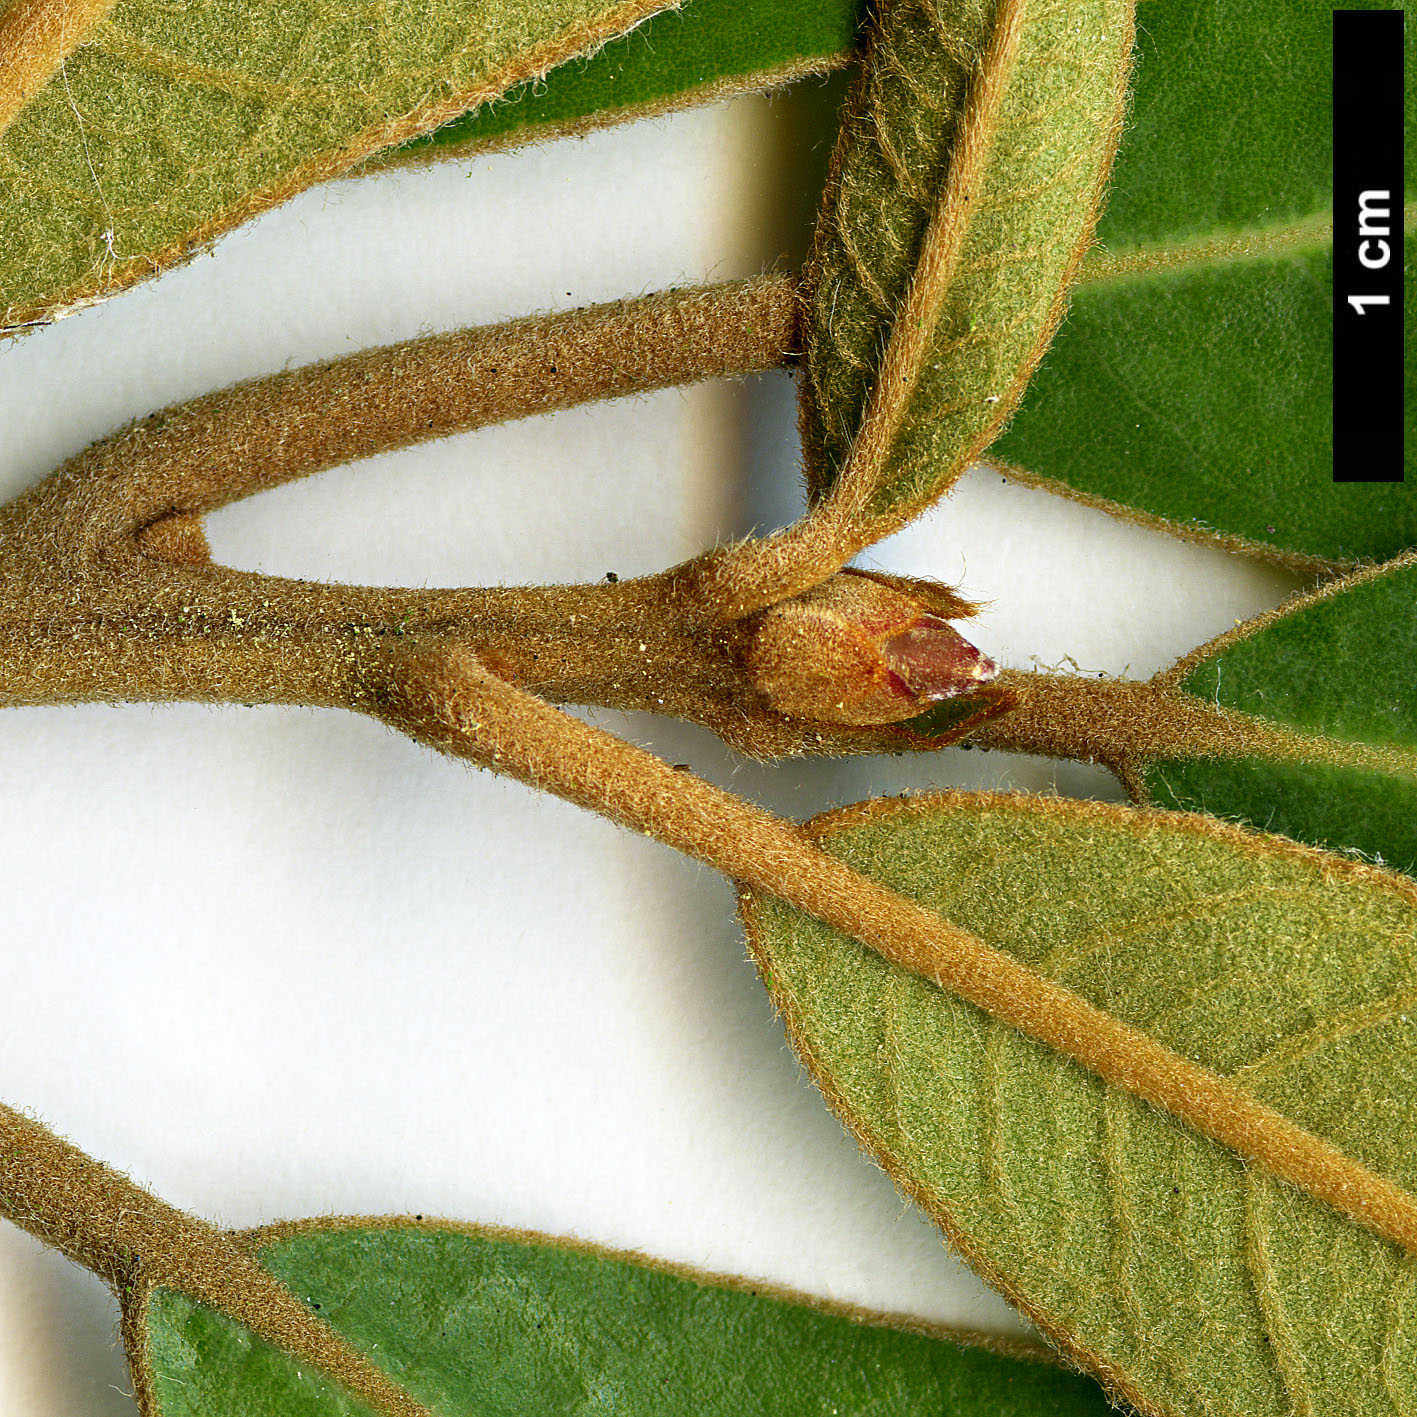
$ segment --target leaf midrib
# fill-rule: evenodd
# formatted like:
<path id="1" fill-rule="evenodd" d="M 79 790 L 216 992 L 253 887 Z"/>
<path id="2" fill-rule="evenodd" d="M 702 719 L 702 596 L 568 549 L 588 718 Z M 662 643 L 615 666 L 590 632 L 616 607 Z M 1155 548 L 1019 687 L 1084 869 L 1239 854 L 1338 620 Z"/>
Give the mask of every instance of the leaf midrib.
<path id="1" fill-rule="evenodd" d="M 888 1132 L 867 1122 L 862 1113 L 853 1113 L 846 1091 L 832 1087 L 822 1059 L 807 1042 L 803 1015 L 809 1011 L 804 999 L 793 994 L 790 983 L 784 982 L 776 996 L 782 999 L 791 1034 L 800 1054 L 826 1093 L 829 1103 L 855 1133 L 882 1161 L 899 1185 L 905 1173 L 907 1188 L 932 1214 L 974 1262 L 982 1264 L 986 1271 L 993 1268 L 988 1253 L 981 1248 L 982 1242 L 966 1230 L 961 1235 L 961 1229 L 966 1223 L 954 1209 L 953 1193 L 946 1189 L 931 1193 L 917 1177 L 913 1181 L 900 1155 L 887 1139 Z M 881 801 L 844 810 L 809 824 L 807 831 L 819 839 L 828 840 L 840 829 L 867 822 L 879 816 L 892 816 L 901 809 L 898 803 Z M 934 809 L 950 816 L 958 816 L 977 800 L 980 806 L 991 803 L 1014 810 L 1017 802 L 992 794 L 961 794 L 944 795 L 936 799 Z M 1075 1341 L 1066 1334 L 1060 1335 L 1048 1321 L 1049 1315 L 1046 1310 L 1040 1313 L 1038 1306 L 1025 1302 L 1024 1308 L 1077 1356 L 1087 1357 L 1081 1341 Z M 1292 1366 L 1287 1377 L 1277 1369 L 1291 1402 L 1299 1402 L 1303 1395 L 1303 1384 L 1292 1381 L 1296 1375 L 1302 1378 L 1302 1371 Z M 878 840 L 847 858 L 883 860 L 884 852 Z M 1188 822 L 1184 829 L 1219 836 L 1228 834 L 1230 830 L 1217 824 L 1205 825 Z M 750 944 L 757 954 L 764 949 L 762 934 L 755 934 L 753 916 L 745 914 L 749 929 Z M 986 1183 L 981 1172 L 986 1195 L 992 1200 L 1000 1195 L 999 1186 Z M 1242 1402 L 1232 1409 L 1225 1403 L 1225 1410 L 1235 1417 L 1252 1409 Z M 905 811 L 930 810 L 927 803 L 912 803 Z M 1282 1338 L 1284 1316 L 1270 1314 L 1267 1319 L 1277 1319 Z M 1299 1417 L 1306 1409 L 1296 1405 L 1293 1417 Z M 1034 811 L 1044 805 L 1029 802 L 1027 810 Z M 1127 1271 L 1127 1261 L 1124 1255 L 1121 1262 L 1123 1278 Z M 1148 1406 L 1146 1410 L 1169 1411 L 1173 1409 Z M 1312 855 L 1306 848 L 1293 848 L 1303 855 Z M 1357 868 L 1348 866 L 1336 868 L 1340 873 Z M 1275 1343 L 1274 1324 L 1268 1342 Z M 1083 804 L 1058 804 L 1073 809 Z M 949 899 L 959 899 L 952 888 Z M 1391 1001 L 1384 1000 L 1381 1006 L 1390 1007 Z M 1011 1296 L 1017 1301 L 1020 1296 L 1015 1290 Z M 1271 1183 L 1267 1180 L 1261 1183 L 1268 1188 Z M 1257 1170 L 1250 1174 L 1258 1177 L 1261 1173 Z M 1413 899 L 1408 888 L 1407 899 Z M 816 970 L 815 962 L 809 975 Z"/>
<path id="2" fill-rule="evenodd" d="M 1376 744 L 1284 723 L 1279 720 L 1226 705 L 1218 711 L 1243 733 L 1249 729 L 1256 741 L 1257 753 L 1222 752 L 1219 756 L 1259 756 L 1367 771 L 1417 780 L 1417 748 L 1393 744 Z M 1185 756 L 1209 755 L 1210 744 L 1205 753 L 1192 753 Z M 1182 690 L 1190 698 L 1198 697 Z"/>
<path id="3" fill-rule="evenodd" d="M 1147 279 L 1160 273 L 1223 266 L 1257 260 L 1285 259 L 1306 251 L 1317 251 L 1333 244 L 1333 211 L 1328 208 L 1296 220 L 1246 227 L 1219 235 L 1205 234 L 1177 242 L 1153 242 L 1123 253 L 1114 253 L 1099 245 L 1084 261 L 1077 285 L 1093 287 Z M 1417 232 L 1417 202 L 1403 207 L 1403 233 Z"/>
<path id="4" fill-rule="evenodd" d="M 1095 679 L 1070 675 L 1044 675 L 1005 670 L 997 682 L 1016 691 L 1020 702 L 1010 713 L 974 741 L 1011 751 L 1038 752 L 1085 761 L 1101 761 L 1121 772 L 1129 765 L 1166 758 L 1262 758 L 1277 761 L 1297 761 L 1378 772 L 1417 780 L 1417 745 L 1374 744 L 1282 722 L 1177 688 L 1175 667 L 1151 680 Z M 1194 661 L 1187 659 L 1180 663 L 1188 670 Z"/>

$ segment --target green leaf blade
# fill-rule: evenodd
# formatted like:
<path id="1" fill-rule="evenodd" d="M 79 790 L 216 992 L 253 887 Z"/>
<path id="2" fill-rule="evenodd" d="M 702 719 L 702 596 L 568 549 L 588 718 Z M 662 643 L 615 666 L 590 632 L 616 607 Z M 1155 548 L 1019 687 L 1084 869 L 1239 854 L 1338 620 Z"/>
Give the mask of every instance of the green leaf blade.
<path id="1" fill-rule="evenodd" d="M 143 1405 L 145 1417 L 250 1417 L 254 1413 L 278 1417 L 282 1414 L 306 1414 L 310 1417 L 378 1417 L 371 1408 L 346 1393 L 335 1383 L 216 1311 L 173 1290 L 159 1289 L 148 1298 L 144 1313 L 145 1360 L 152 1399 Z"/>
<path id="2" fill-rule="evenodd" d="M 1112 1379 L 1141 1410 L 1173 1417 L 1289 1417 L 1292 1412 L 1398 1414 L 1417 1401 L 1417 1290 L 1413 1259 L 1062 1058 L 833 932 L 770 900 L 746 904 L 751 939 L 797 1048 L 847 1127 L 936 1219 L 975 1265 L 1078 1357 Z M 1185 1055 L 1251 1086 L 1254 1093 L 1410 1188 L 1417 1128 L 1417 1015 L 1399 1007 L 1417 986 L 1417 895 L 1395 878 L 1193 820 L 1080 804 L 962 793 L 835 814 L 813 832 L 831 853 L 922 902 Z"/>
<path id="3" fill-rule="evenodd" d="M 1179 685 L 1185 692 L 1242 711 L 1346 741 L 1417 749 L 1417 559 L 1407 558 L 1376 573 L 1356 579 L 1263 622 L 1255 632 L 1222 643 L 1187 672 Z"/>
<path id="4" fill-rule="evenodd" d="M 656 0 L 521 0 L 470 9 L 456 0 L 381 9 L 373 21 L 361 11 L 227 0 L 175 7 L 148 0 L 120 0 L 0 138 L 0 331 L 18 329 L 113 292 L 192 253 L 227 229 L 310 184 L 342 172 L 365 155 L 625 30 L 661 4 Z"/>
<path id="5" fill-rule="evenodd" d="M 716 1280 L 634 1258 L 524 1235 L 426 1223 L 354 1221 L 287 1226 L 259 1246 L 261 1263 L 440 1417 L 563 1417 L 570 1412 L 726 1417 L 745 1413 L 901 1417 L 939 1412 L 962 1417 L 1104 1417 L 1110 1409 L 1098 1387 L 1084 1377 L 1011 1352 L 964 1346 L 924 1330 L 869 1322 L 761 1286 Z M 364 1412 L 268 1344 L 184 1297 L 161 1290 L 149 1300 L 146 1319 L 160 1400 L 151 1417 L 216 1417 L 259 1410 L 263 1417 L 366 1417 Z"/>
<path id="6" fill-rule="evenodd" d="M 1165 755 L 1140 761 L 1137 774 L 1146 792 L 1159 804 L 1230 818 L 1332 849 L 1353 850 L 1412 875 L 1417 873 L 1417 605 L 1417 559 L 1410 555 L 1334 584 L 1220 638 L 1181 662 L 1178 692 L 1300 735 L 1284 756 L 1216 756 L 1199 743 L 1194 756 Z"/>
<path id="7" fill-rule="evenodd" d="M 1417 498 L 1406 485 L 1335 485 L 1332 480 L 1332 267 L 1318 255 L 1332 250 L 1331 12 L 1301 0 L 1284 0 L 1260 21 L 1242 0 L 1149 0 L 1142 10 L 1133 109 L 1098 232 L 1105 267 L 1140 262 L 1151 269 L 1129 276 L 1130 291 L 1083 280 L 1066 323 L 1015 418 L 988 458 L 1002 470 L 1171 531 L 1269 555 L 1307 571 L 1388 558 L 1417 544 Z M 1321 233 L 1312 258 L 1294 252 L 1281 270 L 1247 255 L 1285 227 Z M 1408 443 L 1417 404 L 1407 400 Z M 1236 251 L 1218 262 L 1206 247 Z M 1148 248 L 1169 259 L 1145 261 Z"/>
<path id="8" fill-rule="evenodd" d="M 1350 851 L 1410 875 L 1417 875 L 1417 782 L 1372 769 L 1315 762 L 1306 763 L 1252 757 L 1232 759 L 1161 758 L 1148 763 L 1142 775 L 1151 800 L 1160 806 L 1202 813 L 1239 822 L 1332 850 Z"/>
<path id="9" fill-rule="evenodd" d="M 1324 459 L 1331 444 L 1331 246 L 1297 251 L 1272 260 L 1252 256 L 1079 285 L 1069 317 L 1040 368 L 1019 417 L 987 456 L 1001 468 L 1039 471 L 1086 499 L 1147 516 L 1201 540 L 1220 537 L 1249 546 L 1280 545 L 1316 564 L 1390 557 L 1417 543 L 1417 499 L 1404 483 L 1335 483 Z M 1297 496 L 1296 469 L 1308 482 Z"/>
<path id="10" fill-rule="evenodd" d="M 1331 116 L 1326 100 L 1331 86 L 1330 11 L 1294 0 L 1282 0 L 1267 10 L 1264 24 L 1239 0 L 1203 0 L 1197 4 L 1144 0 L 1139 17 L 1133 103 L 1097 238 L 1109 252 L 1125 252 L 1143 244 L 1169 243 L 1203 234 L 1242 230 L 1262 219 L 1267 226 L 1291 223 L 1328 207 L 1332 195 Z M 1381 0 L 1349 8 L 1393 8 Z"/>
<path id="11" fill-rule="evenodd" d="M 759 88 L 843 66 L 851 56 L 865 13 L 862 0 L 798 0 L 788 7 L 777 0 L 693 0 L 682 9 L 665 12 L 587 58 L 574 60 L 552 71 L 544 80 L 515 87 L 502 100 L 466 115 L 376 158 L 377 165 L 427 160 L 492 146 L 534 140 L 548 135 L 717 98 L 726 90 Z"/>
<path id="12" fill-rule="evenodd" d="M 867 70 L 848 109 L 809 272 L 807 437 L 812 495 L 849 501 L 863 538 L 878 538 L 919 512 L 953 484 L 1010 413 L 1061 313 L 1064 289 L 1090 232 L 1118 126 L 1131 36 L 1130 8 L 1117 0 L 1090 0 L 1066 8 L 1024 3 L 1008 6 L 934 0 L 886 8 L 868 54 Z M 995 45 L 1017 18 L 1017 41 L 1006 59 Z"/>

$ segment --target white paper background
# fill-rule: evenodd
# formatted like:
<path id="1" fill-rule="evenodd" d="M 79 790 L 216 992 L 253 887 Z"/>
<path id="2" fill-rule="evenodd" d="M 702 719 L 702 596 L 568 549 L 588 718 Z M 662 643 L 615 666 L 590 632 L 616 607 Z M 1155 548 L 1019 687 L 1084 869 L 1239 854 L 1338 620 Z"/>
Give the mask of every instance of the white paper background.
<path id="1" fill-rule="evenodd" d="M 416 1212 L 535 1228 L 788 1284 L 843 1300 L 1007 1332 L 1017 1323 L 844 1136 L 795 1065 L 745 956 L 727 885 L 712 872 L 556 801 L 433 755 L 367 721 L 316 711 L 135 705 L 9 710 L 0 719 L 0 899 L 4 900 L 0 1094 L 179 1205 L 230 1226 L 329 1212 Z M 804 243 L 804 198 L 823 162 L 831 88 L 816 85 L 530 150 L 328 186 L 297 199 L 156 282 L 0 349 L 0 496 L 11 497 L 89 441 L 132 417 L 237 379 L 434 330 L 758 271 Z M 208 527 L 220 560 L 310 578 L 451 585 L 624 576 L 659 568 L 724 538 L 791 518 L 799 507 L 791 383 L 775 375 L 616 402 L 466 436 L 333 472 L 220 513 Z M 976 473 L 936 512 L 872 553 L 868 564 L 942 577 L 991 602 L 974 637 L 1005 662 L 1143 675 L 1292 590 L 1289 576 L 1140 530 Z M 8 1417 L 132 1417 L 111 1300 L 97 1280 L 0 1224 L 0 1411 Z M 743 765 L 704 732 L 670 722 L 598 712 L 594 719 L 781 811 L 801 816 L 868 795 L 953 784 L 1121 797 L 1104 772 L 954 750 L 923 758 Z"/>

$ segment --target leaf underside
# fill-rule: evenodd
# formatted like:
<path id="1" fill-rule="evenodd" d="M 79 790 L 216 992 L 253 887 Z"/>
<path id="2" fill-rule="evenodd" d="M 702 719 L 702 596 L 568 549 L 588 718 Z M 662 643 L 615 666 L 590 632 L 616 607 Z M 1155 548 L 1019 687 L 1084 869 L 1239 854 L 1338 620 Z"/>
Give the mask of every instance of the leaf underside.
<path id="1" fill-rule="evenodd" d="M 1417 1405 L 1417 1260 L 1069 1061 L 779 902 L 744 897 L 750 940 L 798 1051 L 847 1126 L 990 1280 L 1145 1412 L 1181 1417 L 1410 1414 Z M 1404 878 L 1193 817 L 1058 800 L 956 793 L 845 810 L 810 827 L 825 848 L 1215 1071 L 1400 1184 L 1417 1182 L 1417 1012 L 1417 898 Z"/>
<path id="2" fill-rule="evenodd" d="M 899 0 L 885 9 L 848 112 L 809 272 L 807 436 L 810 489 L 819 498 L 839 480 L 882 376 L 888 342 L 912 337 L 909 287 L 930 291 L 918 319 L 927 336 L 899 391 L 883 391 L 901 404 L 900 422 L 881 464 L 851 474 L 869 478 L 864 513 L 876 536 L 909 518 L 953 484 L 1011 406 L 1061 307 L 1061 290 L 1092 216 L 1100 174 L 1110 160 L 1130 31 L 1127 7 L 1119 0 L 1029 3 L 1000 107 L 988 122 L 990 152 L 953 211 L 942 208 L 951 168 L 970 169 L 964 114 L 996 25 L 996 6 L 976 0 Z M 964 234 L 951 268 L 934 274 L 922 259 L 930 219 Z"/>
<path id="3" fill-rule="evenodd" d="M 1332 427 L 1332 176 L 1330 8 L 1302 0 L 1281 0 L 1259 12 L 1246 0 L 1148 0 L 1140 7 L 1134 97 L 1095 251 L 1074 293 L 1071 310 L 1010 427 L 990 451 L 990 462 L 1173 529 L 1264 549 L 1302 565 L 1385 560 L 1417 544 L 1417 499 L 1408 483 L 1334 484 Z M 1417 455 L 1417 399 L 1406 400 L 1408 463 Z M 1346 467 L 1372 456 L 1364 447 L 1338 449 Z M 1401 8 L 1383 0 L 1351 8 Z"/>
<path id="4" fill-rule="evenodd" d="M 657 6 L 653 0 L 502 0 L 470 6 L 463 0 L 400 0 L 371 9 L 261 0 L 213 0 L 177 6 L 156 0 L 121 0 L 0 138 L 0 330 L 46 319 L 167 266 L 256 212 L 388 145 L 624 30 Z"/>
<path id="5" fill-rule="evenodd" d="M 1200 651 L 1178 686 L 1185 694 L 1303 733 L 1311 742 L 1311 751 L 1301 759 L 1187 757 L 1154 759 L 1141 766 L 1140 779 L 1156 803 L 1232 818 L 1317 845 L 1351 850 L 1417 876 L 1417 578 L 1417 558 L 1409 556 L 1397 565 L 1355 576 L 1276 614 L 1260 618 L 1252 632 L 1224 636 L 1212 649 Z"/>
<path id="6" fill-rule="evenodd" d="M 563 1417 L 572 1413 L 722 1417 L 856 1414 L 860 1417 L 921 1417 L 928 1412 L 973 1417 L 1104 1417 L 1111 1408 L 1091 1380 L 1041 1362 L 878 1323 L 870 1325 L 746 1283 L 713 1281 L 636 1259 L 520 1234 L 386 1220 L 312 1223 L 284 1228 L 257 1251 L 263 1264 L 439 1417 Z M 365 1409 L 236 1323 L 172 1291 L 158 1290 L 146 1302 L 145 1329 L 158 1404 L 149 1417 L 365 1417 Z"/>
<path id="7" fill-rule="evenodd" d="M 848 62 L 865 16 L 864 0 L 690 0 L 682 9 L 663 13 L 587 58 L 578 58 L 553 70 L 544 80 L 519 85 L 498 102 L 469 113 L 374 159 L 377 165 L 434 159 L 462 152 L 520 142 L 711 99 L 726 91 L 766 87 L 808 73 L 825 71 Z"/>

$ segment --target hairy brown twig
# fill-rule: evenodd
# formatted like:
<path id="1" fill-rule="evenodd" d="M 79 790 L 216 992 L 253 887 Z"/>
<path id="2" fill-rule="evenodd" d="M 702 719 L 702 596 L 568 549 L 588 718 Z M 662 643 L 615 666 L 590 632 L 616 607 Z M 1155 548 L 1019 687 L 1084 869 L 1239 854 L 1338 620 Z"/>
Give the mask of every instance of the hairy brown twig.
<path id="1" fill-rule="evenodd" d="M 436 336 L 255 380 L 151 415 L 91 447 L 0 512 L 0 705 L 127 699 L 262 702 L 342 707 L 357 699 L 385 640 L 430 633 L 458 639 L 504 673 L 549 700 L 672 714 L 706 725 L 744 752 L 759 756 L 936 746 L 1006 702 L 995 694 L 943 726 L 908 731 L 828 721 L 786 710 L 759 689 L 749 656 L 759 623 L 723 620 L 699 593 L 696 563 L 637 580 L 599 585 L 436 590 L 325 585 L 242 572 L 211 564 L 199 519 L 223 505 L 346 461 L 503 420 L 701 378 L 737 374 L 790 362 L 796 347 L 797 287 L 788 276 L 683 291 Z M 930 706 L 928 695 L 882 716 L 903 720 Z M 914 593 L 933 604 L 944 589 L 919 583 Z"/>
<path id="2" fill-rule="evenodd" d="M 861 874 L 811 844 L 797 828 L 612 736 L 577 721 L 497 678 L 460 646 L 409 646 L 391 656 L 367 710 L 426 744 L 513 776 L 615 819 L 718 868 L 740 884 L 772 894 L 1078 1062 L 1109 1083 L 1141 1098 L 1410 1252 L 1417 1253 L 1417 1198 L 1248 1094 L 1235 1083 L 1176 1052 L 957 926 Z"/>
<path id="3" fill-rule="evenodd" d="M 163 1202 L 119 1172 L 95 1160 L 32 1119 L 0 1103 L 0 1214 L 108 1281 L 122 1302 L 125 1340 L 136 1381 L 143 1382 L 146 1339 L 137 1320 L 148 1293 L 168 1287 L 217 1310 L 263 1338 L 330 1375 L 385 1417 L 431 1417 L 427 1410 L 296 1298 L 230 1235 Z M 157 1411 L 149 1393 L 144 1409 Z"/>

